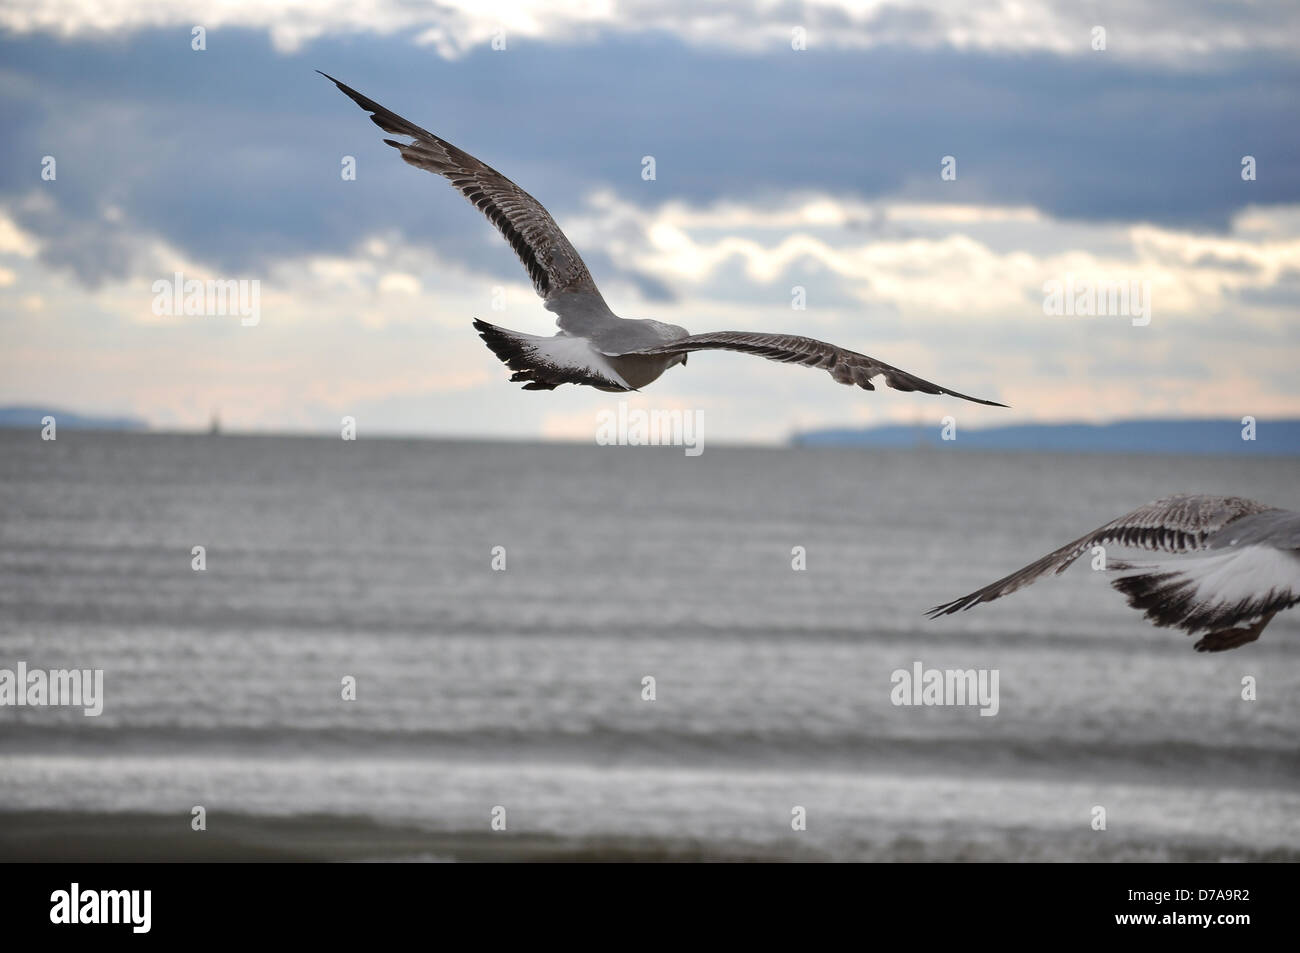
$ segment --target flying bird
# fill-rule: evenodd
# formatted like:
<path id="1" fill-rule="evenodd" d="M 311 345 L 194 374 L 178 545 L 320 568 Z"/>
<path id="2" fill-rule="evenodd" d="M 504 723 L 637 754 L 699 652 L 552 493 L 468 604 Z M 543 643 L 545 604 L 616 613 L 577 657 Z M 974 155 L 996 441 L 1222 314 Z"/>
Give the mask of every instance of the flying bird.
<path id="1" fill-rule="evenodd" d="M 1173 554 L 1199 554 L 1144 562 L 1110 561 L 1105 567 L 1121 574 L 1110 583 L 1155 625 L 1178 627 L 1191 634 L 1206 633 L 1193 645 L 1197 651 L 1218 653 L 1256 640 L 1277 612 L 1300 603 L 1300 514 L 1238 497 L 1199 495 L 1177 495 L 1149 503 L 1110 522 L 992 584 L 928 611 L 929 618 L 954 613 L 1017 591 L 1050 572 L 1060 573 L 1092 547 L 1110 544 Z"/>
<path id="2" fill-rule="evenodd" d="M 996 407 L 1007 405 L 972 397 L 935 384 L 873 358 L 822 341 L 797 335 L 728 331 L 692 335 L 683 327 L 653 320 L 620 318 L 609 309 L 582 259 L 541 203 L 500 173 L 450 143 L 399 116 L 327 74 L 321 73 L 369 114 L 382 131 L 410 140 L 383 139 L 409 164 L 444 177 L 487 217 L 516 251 L 545 307 L 557 315 L 558 334 L 540 337 L 509 330 L 475 319 L 473 324 L 489 348 L 514 373 L 510 380 L 523 383 L 525 390 L 551 390 L 566 382 L 612 392 L 635 391 L 659 378 L 669 368 L 686 362 L 691 351 L 724 350 L 753 354 L 775 361 L 825 369 L 838 382 L 874 391 L 872 379 L 880 376 L 891 389 L 946 395 Z"/>

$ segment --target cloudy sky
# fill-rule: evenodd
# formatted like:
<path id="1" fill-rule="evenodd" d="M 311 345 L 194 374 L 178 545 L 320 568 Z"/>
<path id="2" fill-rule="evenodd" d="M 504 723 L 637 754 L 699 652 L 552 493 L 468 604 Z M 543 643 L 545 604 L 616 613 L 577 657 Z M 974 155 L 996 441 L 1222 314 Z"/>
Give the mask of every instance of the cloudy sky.
<path id="1" fill-rule="evenodd" d="M 725 353 L 698 354 L 631 399 L 633 407 L 703 409 L 709 440 L 782 442 L 793 429 L 897 421 L 935 424 L 948 413 L 971 428 L 1018 421 L 1166 416 L 1300 416 L 1300 5 L 1292 3 L 1090 2 L 687 2 L 412 0 L 218 3 L 0 0 L 0 404 L 47 403 L 78 411 L 140 415 L 162 428 L 204 427 L 216 411 L 229 429 L 335 431 L 346 414 L 365 432 L 593 439 L 597 413 L 621 398 L 581 387 L 523 393 L 470 329 L 474 316 L 534 334 L 554 330 L 516 258 L 488 223 L 445 182 L 403 164 L 359 109 L 313 71 L 324 70 L 497 167 L 544 203 L 578 247 L 615 312 L 709 330 L 785 331 L 830 339 L 956 389 L 1012 404 L 1009 412 L 940 398 L 842 388 L 824 374 Z M 156 315 L 153 283 L 180 271 L 186 278 L 258 280 L 261 322 L 247 327 L 235 316 Z M 1068 279 L 1146 283 L 1152 319 L 1045 314 L 1045 286 Z M 356 179 L 341 176 L 343 156 L 356 157 Z M 806 309 L 792 308 L 793 288 L 805 288 Z M 192 49 L 194 27 L 203 27 L 206 49 Z M 955 179 L 941 176 L 945 155 L 955 159 Z"/>

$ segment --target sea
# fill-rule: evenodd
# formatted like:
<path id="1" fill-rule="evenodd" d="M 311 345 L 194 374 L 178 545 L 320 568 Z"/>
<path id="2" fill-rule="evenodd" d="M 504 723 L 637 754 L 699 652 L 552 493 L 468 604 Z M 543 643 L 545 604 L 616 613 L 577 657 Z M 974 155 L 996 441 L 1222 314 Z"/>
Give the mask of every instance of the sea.
<path id="1" fill-rule="evenodd" d="M 923 610 L 978 588 L 1141 503 L 1177 492 L 1231 493 L 1290 508 L 1300 507 L 1300 459 L 709 446 L 697 457 L 676 448 L 299 436 L 183 434 L 0 430 L 0 668 L 103 670 L 102 714 L 71 706 L 0 706 L 0 859 L 1043 861 L 1300 861 L 1300 610 L 1278 615 L 1258 642 L 1222 654 L 1199 654 L 1181 631 L 1151 627 L 1085 558 L 1068 571 L 987 606 L 931 621 Z M 916 668 L 997 673 L 996 715 L 969 704 L 898 704 L 897 677 Z"/>

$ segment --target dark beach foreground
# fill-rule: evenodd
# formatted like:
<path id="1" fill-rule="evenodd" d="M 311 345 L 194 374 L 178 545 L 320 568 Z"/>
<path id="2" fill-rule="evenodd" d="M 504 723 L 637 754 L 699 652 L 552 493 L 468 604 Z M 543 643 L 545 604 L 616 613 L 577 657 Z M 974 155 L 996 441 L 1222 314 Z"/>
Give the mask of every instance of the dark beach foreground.
<path id="1" fill-rule="evenodd" d="M 683 840 L 635 843 L 603 838 L 577 840 L 534 834 L 470 832 L 438 832 L 352 816 L 320 815 L 281 817 L 235 814 L 210 816 L 208 831 L 192 832 L 185 816 L 144 813 L 107 814 L 43 811 L 0 812 L 0 862 L 524 862 L 627 861 L 650 862 L 817 860 L 816 853 L 730 849 Z"/>
<path id="2" fill-rule="evenodd" d="M 329 815 L 281 816 L 234 814 L 210 815 L 208 831 L 191 832 L 185 815 L 145 813 L 89 813 L 45 811 L 0 811 L 0 862 L 653 862 L 810 862 L 840 859 L 791 845 L 768 849 L 752 845 L 728 846 L 690 838 L 563 837 L 532 833 L 430 831 L 419 826 L 377 822 L 366 817 Z M 1113 840 L 1104 846 L 1082 837 L 1070 846 L 1074 860 L 1133 862 L 1299 862 L 1300 853 L 1287 849 L 1243 851 L 1221 843 L 1201 842 L 1155 848 L 1138 840 Z M 1010 833 L 994 855 L 987 844 L 903 836 L 881 842 L 861 860 L 919 862 L 986 862 L 992 860 L 1047 860 L 1032 832 Z"/>

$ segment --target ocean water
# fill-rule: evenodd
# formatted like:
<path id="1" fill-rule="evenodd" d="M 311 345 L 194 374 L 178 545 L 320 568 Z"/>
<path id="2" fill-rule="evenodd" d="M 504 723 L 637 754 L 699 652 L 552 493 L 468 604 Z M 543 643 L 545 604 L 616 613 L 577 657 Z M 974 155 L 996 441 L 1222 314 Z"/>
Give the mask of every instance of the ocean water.
<path id="1" fill-rule="evenodd" d="M 291 843 L 314 856 L 372 860 L 498 857 L 893 860 L 1300 860 L 1300 611 L 1279 615 L 1257 643 L 1215 656 L 1196 654 L 1187 635 L 1147 625 L 1086 561 L 1007 599 L 933 622 L 922 611 L 983 585 L 1142 502 L 1175 492 L 1231 493 L 1296 507 L 1300 460 L 726 448 L 711 446 L 694 459 L 675 449 L 360 439 L 62 432 L 53 444 L 28 431 L 0 431 L 0 667 L 104 669 L 105 705 L 97 719 L 70 708 L 0 707 L 0 859 L 120 829 L 107 854 L 129 860 L 146 834 L 178 851 L 241 830 L 234 852 Z M 999 713 L 983 718 L 974 707 L 908 707 L 891 704 L 892 672 L 924 667 L 998 670 Z M 208 811 L 208 832 L 189 830 L 195 804 Z M 193 546 L 206 547 L 206 571 L 191 570 Z M 1257 701 L 1241 699 L 1243 677 L 1257 679 Z M 792 548 L 805 548 L 807 571 L 792 571 Z M 342 699 L 343 677 L 356 678 L 356 701 Z M 506 570 L 492 571 L 493 547 L 504 547 Z M 1094 808 L 1106 809 L 1106 830 L 1093 830 Z M 645 677 L 655 678 L 655 700 L 641 697 Z M 806 830 L 792 829 L 794 808 L 806 812 Z M 499 806 L 507 829 L 489 826 Z"/>

